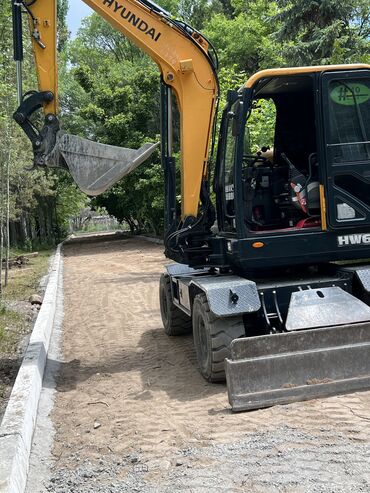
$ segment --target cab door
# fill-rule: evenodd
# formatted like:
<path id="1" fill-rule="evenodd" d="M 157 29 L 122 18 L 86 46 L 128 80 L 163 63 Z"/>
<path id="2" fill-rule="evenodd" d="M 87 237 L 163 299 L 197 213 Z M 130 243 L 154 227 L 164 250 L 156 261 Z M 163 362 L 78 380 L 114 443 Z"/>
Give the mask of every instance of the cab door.
<path id="1" fill-rule="evenodd" d="M 324 155 L 326 159 L 326 200 L 329 226 L 336 229 L 346 227 L 364 227 L 370 225 L 370 70 L 344 71 L 330 72 L 322 74 L 322 110 L 324 126 Z"/>

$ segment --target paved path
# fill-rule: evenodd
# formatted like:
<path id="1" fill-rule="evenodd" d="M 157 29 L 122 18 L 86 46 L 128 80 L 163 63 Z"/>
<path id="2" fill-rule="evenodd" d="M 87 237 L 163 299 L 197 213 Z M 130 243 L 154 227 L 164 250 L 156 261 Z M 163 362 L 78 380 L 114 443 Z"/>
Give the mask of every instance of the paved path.
<path id="1" fill-rule="evenodd" d="M 225 386 L 208 384 L 201 378 L 197 370 L 191 337 L 167 338 L 161 326 L 158 299 L 158 279 L 165 263 L 161 247 L 141 240 L 102 238 L 98 241 L 68 244 L 65 248 L 64 280 L 65 310 L 62 348 L 63 358 L 57 382 L 56 402 L 52 415 L 55 432 L 49 476 L 39 482 L 39 492 L 135 492 L 152 493 L 193 492 L 370 492 L 370 392 L 300 403 L 234 415 L 229 410 Z"/>

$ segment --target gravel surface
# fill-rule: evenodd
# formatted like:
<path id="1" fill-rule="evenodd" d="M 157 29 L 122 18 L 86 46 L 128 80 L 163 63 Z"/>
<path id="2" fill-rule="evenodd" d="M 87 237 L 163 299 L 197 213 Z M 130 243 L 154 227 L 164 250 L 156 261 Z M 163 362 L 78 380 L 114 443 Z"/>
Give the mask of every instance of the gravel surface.
<path id="1" fill-rule="evenodd" d="M 343 493 L 370 492 L 370 392 L 314 400 L 234 415 L 229 408 L 225 386 L 208 384 L 198 373 L 191 336 L 167 338 L 162 329 L 158 303 L 158 279 L 165 263 L 161 247 L 141 240 L 108 238 L 95 242 L 71 243 L 65 247 L 64 280 L 63 361 L 48 361 L 58 376 L 54 410 L 51 415 L 53 432 L 52 453 L 45 473 L 46 452 L 42 453 L 47 431 L 36 434 L 32 470 L 33 482 L 27 493 L 107 493 L 126 492 L 159 493 L 252 492 Z"/>
<path id="2" fill-rule="evenodd" d="M 368 443 L 357 443 L 349 439 L 344 435 L 325 430 L 317 437 L 286 426 L 271 432 L 249 434 L 244 439 L 228 444 L 214 444 L 213 446 L 200 448 L 190 447 L 180 450 L 169 464 L 160 462 L 154 463 L 141 454 L 127 456 L 121 459 L 113 457 L 99 460 L 94 466 L 88 459 L 81 464 L 79 454 L 74 456 L 77 466 L 74 471 L 63 469 L 57 470 L 50 480 L 46 490 L 53 493 L 82 492 L 110 493 L 127 492 L 157 493 L 188 492 L 198 493 L 215 492 L 296 492 L 327 493 L 370 492 L 370 471 L 368 467 L 370 456 L 370 447 Z M 160 480 L 150 479 L 150 473 L 157 474 L 160 468 Z"/>

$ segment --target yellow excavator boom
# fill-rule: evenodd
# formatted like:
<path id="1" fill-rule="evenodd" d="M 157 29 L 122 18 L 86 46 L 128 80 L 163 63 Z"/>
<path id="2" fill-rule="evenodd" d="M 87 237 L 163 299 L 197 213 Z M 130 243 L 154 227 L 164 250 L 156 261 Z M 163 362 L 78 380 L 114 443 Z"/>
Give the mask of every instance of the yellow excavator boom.
<path id="1" fill-rule="evenodd" d="M 207 165 L 215 115 L 216 101 L 218 97 L 218 84 L 217 77 L 208 52 L 208 43 L 197 31 L 186 32 L 187 27 L 174 21 L 152 2 L 132 0 L 84 0 L 84 2 L 152 58 L 159 67 L 164 83 L 172 88 L 177 98 L 180 114 L 181 136 L 181 149 L 182 217 L 197 216 L 200 199 L 201 181 L 207 173 Z M 39 91 L 51 91 L 55 99 L 44 104 L 45 113 L 57 114 L 58 96 L 56 18 L 57 0 L 37 0 L 28 7 L 30 14 L 30 27 L 38 77 Z"/>

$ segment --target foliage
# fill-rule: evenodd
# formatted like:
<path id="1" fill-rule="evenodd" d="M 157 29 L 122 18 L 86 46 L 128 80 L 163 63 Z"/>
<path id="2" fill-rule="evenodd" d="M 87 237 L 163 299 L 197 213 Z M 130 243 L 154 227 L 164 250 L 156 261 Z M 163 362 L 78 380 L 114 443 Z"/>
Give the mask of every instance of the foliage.
<path id="1" fill-rule="evenodd" d="M 63 52 L 69 37 L 69 33 L 66 20 L 69 7 L 69 3 L 68 0 L 57 0 L 57 7 L 58 29 L 58 51 Z"/>
<path id="2" fill-rule="evenodd" d="M 44 249 L 39 251 L 37 256 L 30 258 L 26 268 L 22 269 L 15 268 L 10 270 L 10 281 L 8 286 L 4 291 L 4 298 L 5 302 L 17 300 L 27 301 L 31 295 L 38 291 L 40 280 L 47 272 L 50 258 L 54 250 L 49 249 Z"/>
<path id="3" fill-rule="evenodd" d="M 68 215 L 81 207 L 81 203 L 85 203 L 87 199 L 82 193 L 76 191 L 76 187 L 70 179 L 60 181 L 56 173 L 40 169 L 29 171 L 32 167 L 32 148 L 25 135 L 12 119 L 12 115 L 18 104 L 15 91 L 16 84 L 15 77 L 15 65 L 13 61 L 11 24 L 9 20 L 11 16 L 11 2 L 1 2 L 0 7 L 0 174 L 2 178 L 0 184 L 0 223 L 4 225 L 7 206 L 6 181 L 5 176 L 9 162 L 10 200 L 11 244 L 22 244 L 28 248 L 35 247 L 39 244 L 51 244 L 60 239 L 63 234 L 63 230 L 68 221 Z M 23 64 L 23 78 L 24 92 L 36 87 L 36 77 L 29 35 L 26 35 L 28 29 L 27 22 L 27 16 L 24 16 L 24 45 L 25 58 Z M 68 38 L 68 31 L 66 23 L 66 16 L 68 8 L 68 0 L 58 0 L 58 47 L 60 51 L 64 51 Z M 64 67 L 66 63 L 65 55 L 60 54 L 60 68 Z M 6 230 L 0 227 L 0 231 Z"/>
<path id="4" fill-rule="evenodd" d="M 64 126 L 70 132 L 90 137 L 101 142 L 124 147 L 138 148 L 146 141 L 157 141 L 160 130 L 159 119 L 159 84 L 158 71 L 155 65 L 137 49 L 95 14 L 84 21 L 77 39 L 69 45 L 68 50 L 71 66 L 62 86 L 62 105 Z M 119 220 L 127 222 L 133 232 L 146 229 L 160 232 L 163 222 L 163 179 L 158 152 L 151 159 L 109 191 L 94 201 L 95 205 L 104 207 Z"/>
<path id="5" fill-rule="evenodd" d="M 276 110 L 274 102 L 268 99 L 264 100 L 262 99 L 254 104 L 248 123 L 249 150 L 252 154 L 260 151 L 262 147 L 268 147 L 272 148 L 274 143 L 274 133 L 276 118 Z"/>
<path id="6" fill-rule="evenodd" d="M 37 257 L 32 257 L 26 268 L 15 268 L 10 270 L 9 277 L 9 285 L 4 289 L 3 298 L 4 301 L 0 303 L 0 358 L 10 354 L 15 353 L 16 349 L 26 334 L 30 330 L 29 315 L 24 302 L 28 302 L 30 296 L 39 290 L 39 285 L 41 277 L 47 273 L 51 250 L 40 251 Z M 12 255 L 22 253 L 12 251 Z M 0 389 L 0 401 L 1 399 L 1 387 Z"/>
<path id="7" fill-rule="evenodd" d="M 281 10 L 275 17 L 281 24 L 281 28 L 276 34 L 277 40 L 290 41 L 285 47 L 285 56 L 295 64 L 312 65 L 318 64 L 369 61 L 370 41 L 370 12 L 368 0 L 294 0 L 278 0 Z"/>
<path id="8" fill-rule="evenodd" d="M 18 341 L 17 333 L 22 332 L 25 324 L 22 316 L 18 313 L 12 310 L 6 309 L 4 305 L 0 307 L 0 355 L 9 354 L 15 351 Z M 1 398 L 1 390 L 0 392 L 0 400 Z"/>
<path id="9" fill-rule="evenodd" d="M 233 2 L 236 14 L 230 18 L 224 14 L 214 14 L 206 25 L 205 33 L 214 44 L 218 52 L 221 66 L 226 69 L 234 66 L 250 75 L 260 69 L 282 65 L 281 48 L 272 42 L 272 35 L 277 24 L 271 24 L 271 18 L 277 14 L 277 6 L 275 2 L 269 2 L 265 0 L 256 0 L 252 2 Z"/>

